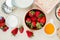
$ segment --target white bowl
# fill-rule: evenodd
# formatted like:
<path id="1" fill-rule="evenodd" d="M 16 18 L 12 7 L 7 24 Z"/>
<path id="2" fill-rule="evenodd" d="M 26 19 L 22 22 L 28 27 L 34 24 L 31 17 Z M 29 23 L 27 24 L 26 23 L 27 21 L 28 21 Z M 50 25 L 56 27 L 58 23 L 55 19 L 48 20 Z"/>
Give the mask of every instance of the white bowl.
<path id="1" fill-rule="evenodd" d="M 12 0 L 12 4 L 17 7 L 20 8 L 26 8 L 32 5 L 34 1 L 35 0 Z"/>
<path id="2" fill-rule="evenodd" d="M 53 19 L 52 19 L 44 26 L 43 31 L 45 35 L 50 37 L 51 36 L 55 35 L 56 33 L 56 29 L 55 25 L 53 21 Z M 51 34 L 49 34 L 45 33 L 44 28 L 45 30 L 45 26 L 49 23 L 50 23 L 54 25 L 54 32 Z"/>
<path id="3" fill-rule="evenodd" d="M 17 27 L 18 23 L 18 20 L 16 16 L 15 15 L 11 15 L 7 17 L 6 21 L 6 25 L 9 27 Z"/>

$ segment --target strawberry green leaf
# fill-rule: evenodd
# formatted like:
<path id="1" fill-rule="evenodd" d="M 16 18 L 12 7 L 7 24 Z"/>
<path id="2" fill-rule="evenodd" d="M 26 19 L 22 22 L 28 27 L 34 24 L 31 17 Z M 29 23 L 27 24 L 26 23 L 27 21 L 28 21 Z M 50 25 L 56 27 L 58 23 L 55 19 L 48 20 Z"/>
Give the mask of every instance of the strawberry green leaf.
<path id="1" fill-rule="evenodd" d="M 29 12 L 32 14 L 33 16 L 35 13 L 33 10 Z"/>
<path id="2" fill-rule="evenodd" d="M 45 15 L 41 13 L 39 16 L 39 17 L 43 17 Z"/>
<path id="3" fill-rule="evenodd" d="M 41 29 L 42 27 L 42 23 L 41 25 L 38 21 L 36 25 L 37 29 Z"/>
<path id="4" fill-rule="evenodd" d="M 32 30 L 33 26 L 30 22 L 29 26 Z"/>

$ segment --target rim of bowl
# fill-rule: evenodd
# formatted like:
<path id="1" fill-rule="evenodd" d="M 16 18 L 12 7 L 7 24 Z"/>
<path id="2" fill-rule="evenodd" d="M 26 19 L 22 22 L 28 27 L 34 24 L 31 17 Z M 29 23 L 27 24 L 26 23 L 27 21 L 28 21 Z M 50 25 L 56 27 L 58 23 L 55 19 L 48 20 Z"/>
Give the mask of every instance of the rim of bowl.
<path id="1" fill-rule="evenodd" d="M 25 21 L 26 15 L 27 15 L 29 11 L 34 10 L 38 10 L 42 12 L 45 16 L 46 18 L 46 16 L 42 10 L 36 9 L 32 9 L 28 11 L 25 15 L 24 20 L 26 27 L 30 29 L 31 30 L 41 30 L 39 29 L 32 29 L 28 27 Z M 45 26 L 46 22 L 45 23 L 41 29 Z"/>
<path id="2" fill-rule="evenodd" d="M 56 28 L 54 23 L 48 22 L 48 23 L 47 22 L 43 28 L 43 33 L 47 36 L 54 36 L 52 35 L 56 34 Z M 51 34 L 47 34 L 44 30 L 46 25 L 49 24 L 49 23 L 53 24 L 54 28 L 54 32 Z"/>
<path id="3" fill-rule="evenodd" d="M 60 3 L 58 3 L 55 9 L 55 14 L 56 18 L 60 21 L 60 19 L 57 17 L 57 13 L 56 13 L 58 6 L 59 8 Z"/>
<path id="4" fill-rule="evenodd" d="M 16 15 L 10 14 L 6 19 L 6 24 L 9 28 L 13 28 L 15 27 L 10 27 L 7 22 L 8 17 L 11 17 L 13 15 L 17 20 L 17 25 L 15 26 L 18 26 L 18 19 Z"/>
<path id="5" fill-rule="evenodd" d="M 13 1 L 15 0 L 12 0 L 12 5 L 18 8 L 27 8 L 31 6 L 33 4 L 34 0 L 33 1 L 29 6 L 25 7 L 18 7 L 18 6 L 14 4 L 17 4 Z"/>

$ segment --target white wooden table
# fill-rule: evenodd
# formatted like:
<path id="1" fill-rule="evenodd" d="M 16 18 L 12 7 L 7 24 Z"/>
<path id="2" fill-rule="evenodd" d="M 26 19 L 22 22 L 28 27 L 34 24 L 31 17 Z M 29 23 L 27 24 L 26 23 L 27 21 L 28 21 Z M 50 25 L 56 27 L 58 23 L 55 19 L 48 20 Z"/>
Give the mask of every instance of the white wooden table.
<path id="1" fill-rule="evenodd" d="M 25 29 L 23 34 L 20 34 L 18 31 L 18 34 L 14 37 L 13 35 L 12 37 L 11 30 L 15 28 L 11 28 L 6 32 L 2 32 L 4 31 L 0 30 L 0 40 L 59 40 L 56 34 L 52 36 L 49 36 L 49 37 L 44 34 L 43 31 L 44 33 L 43 29 L 37 31 L 33 31 L 34 33 L 34 37 L 30 38 L 28 38 L 26 34 L 26 30 L 29 30 L 26 26 L 24 22 L 24 18 L 26 13 L 30 8 L 31 10 L 31 7 L 24 9 L 18 9 L 18 8 L 11 13 L 12 14 L 16 15 L 17 16 L 19 20 L 17 21 L 19 21 L 18 28 L 20 25 L 24 25 L 24 29 Z M 55 8 L 53 8 L 53 10 L 48 14 L 46 14 L 47 20 L 46 24 L 47 23 L 47 21 L 48 23 L 51 18 L 55 21 L 54 22 L 56 28 L 60 27 L 59 23 L 60 25 L 60 23 L 55 16 Z M 10 14 L 5 14 L 1 9 L 1 5 L 3 4 L 5 0 L 0 0 L 0 15 L 4 17 L 5 17 L 5 20 L 9 15 Z M 37 9 L 37 6 L 33 6 L 36 7 Z"/>

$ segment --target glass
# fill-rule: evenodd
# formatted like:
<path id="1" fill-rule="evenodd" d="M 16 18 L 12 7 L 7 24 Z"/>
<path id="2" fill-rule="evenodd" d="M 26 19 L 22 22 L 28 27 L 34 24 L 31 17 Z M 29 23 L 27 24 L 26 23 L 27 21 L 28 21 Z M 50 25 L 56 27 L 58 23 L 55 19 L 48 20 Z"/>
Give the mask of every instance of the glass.
<path id="1" fill-rule="evenodd" d="M 16 8 L 12 5 L 11 1 L 13 0 L 6 0 L 2 5 L 1 7 L 4 12 L 5 13 L 9 14 L 9 13 L 13 12 L 14 8 Z"/>

